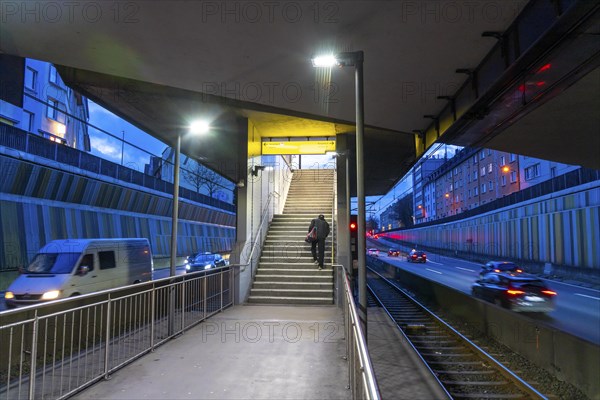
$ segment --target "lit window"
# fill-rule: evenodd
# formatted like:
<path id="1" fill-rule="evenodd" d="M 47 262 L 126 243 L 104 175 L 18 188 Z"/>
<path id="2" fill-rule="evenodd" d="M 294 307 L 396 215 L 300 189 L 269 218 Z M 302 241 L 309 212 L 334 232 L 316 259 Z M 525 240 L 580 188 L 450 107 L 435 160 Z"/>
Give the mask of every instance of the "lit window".
<path id="1" fill-rule="evenodd" d="M 486 172 L 485 166 L 481 167 L 481 176 L 485 176 Z"/>
<path id="2" fill-rule="evenodd" d="M 493 167 L 492 163 L 489 163 L 488 166 L 488 173 L 491 173 L 493 169 Z"/>

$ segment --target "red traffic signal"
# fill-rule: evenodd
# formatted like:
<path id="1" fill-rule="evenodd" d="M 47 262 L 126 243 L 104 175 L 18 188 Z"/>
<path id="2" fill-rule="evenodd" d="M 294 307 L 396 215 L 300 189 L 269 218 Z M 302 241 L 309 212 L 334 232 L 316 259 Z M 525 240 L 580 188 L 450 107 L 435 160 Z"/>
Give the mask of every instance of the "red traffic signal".
<path id="1" fill-rule="evenodd" d="M 351 222 L 350 225 L 350 230 L 354 230 L 353 231 L 357 229 L 357 224 L 355 222 Z"/>

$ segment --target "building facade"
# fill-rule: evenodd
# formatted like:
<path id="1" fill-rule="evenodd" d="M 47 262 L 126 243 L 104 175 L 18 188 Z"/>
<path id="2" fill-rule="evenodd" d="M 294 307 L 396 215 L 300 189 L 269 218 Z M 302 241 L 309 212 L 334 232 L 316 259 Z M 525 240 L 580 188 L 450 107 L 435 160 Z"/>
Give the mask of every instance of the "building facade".
<path id="1" fill-rule="evenodd" d="M 0 100 L 0 122 L 19 128 L 23 130 L 43 137 L 54 142 L 85 151 L 90 151 L 90 142 L 88 131 L 89 112 L 87 99 L 66 86 L 54 66 L 49 63 L 31 59 L 24 59 L 18 68 L 22 67 L 23 85 L 20 89 L 21 93 L 12 97 L 22 98 L 18 105 L 8 101 L 3 96 Z M 14 75 L 19 76 L 19 71 L 14 71 Z"/>

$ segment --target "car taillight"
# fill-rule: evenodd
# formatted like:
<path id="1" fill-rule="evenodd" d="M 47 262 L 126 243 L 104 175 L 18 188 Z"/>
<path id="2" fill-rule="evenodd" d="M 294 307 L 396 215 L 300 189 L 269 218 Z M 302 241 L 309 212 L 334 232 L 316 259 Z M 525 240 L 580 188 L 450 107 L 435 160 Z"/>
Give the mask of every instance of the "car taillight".
<path id="1" fill-rule="evenodd" d="M 423 256 L 422 254 L 422 258 L 426 258 L 426 257 L 425 253 Z"/>
<path id="2" fill-rule="evenodd" d="M 544 294 L 552 296 L 557 295 L 557 293 L 553 291 L 549 290 L 542 290 L 542 294 L 543 292 Z"/>
<path id="3" fill-rule="evenodd" d="M 416 255 L 412 255 L 412 258 L 416 258 L 417 256 Z"/>
<path id="4" fill-rule="evenodd" d="M 517 269 L 516 272 L 520 273 L 524 272 L 520 269 Z"/>
<path id="5" fill-rule="evenodd" d="M 520 295 L 525 294 L 525 292 L 520 290 L 512 289 L 508 289 L 506 292 L 511 295 Z"/>

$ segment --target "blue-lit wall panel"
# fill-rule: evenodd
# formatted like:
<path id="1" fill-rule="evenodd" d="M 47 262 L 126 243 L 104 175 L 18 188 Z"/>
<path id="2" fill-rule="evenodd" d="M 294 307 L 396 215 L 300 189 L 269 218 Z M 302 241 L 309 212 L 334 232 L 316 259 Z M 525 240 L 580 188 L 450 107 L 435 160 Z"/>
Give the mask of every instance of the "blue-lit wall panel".
<path id="1" fill-rule="evenodd" d="M 589 185 L 585 188 L 574 188 L 568 193 L 555 194 L 502 209 L 467 219 L 435 226 L 411 229 L 394 232 L 391 236 L 403 241 L 433 248 L 440 248 L 475 254 L 486 255 L 490 258 L 524 260 L 543 264 L 547 262 L 557 265 L 590 268 L 600 268 L 600 187 Z"/>
<path id="2" fill-rule="evenodd" d="M 53 239 L 77 238 L 145 237 L 149 239 L 155 256 L 168 256 L 170 251 L 171 218 L 172 200 L 168 196 L 128 185 L 119 185 L 117 181 L 106 181 L 98 174 L 97 179 L 63 170 L 56 164 L 50 168 L 27 161 L 0 155 L 0 171 L 4 171 L 0 184 L 0 270 L 14 269 L 27 263 L 42 245 Z M 234 213 L 184 200 L 180 201 L 177 254 L 184 255 L 199 251 L 226 252 L 231 250 L 235 242 L 235 227 L 236 217 Z"/>

